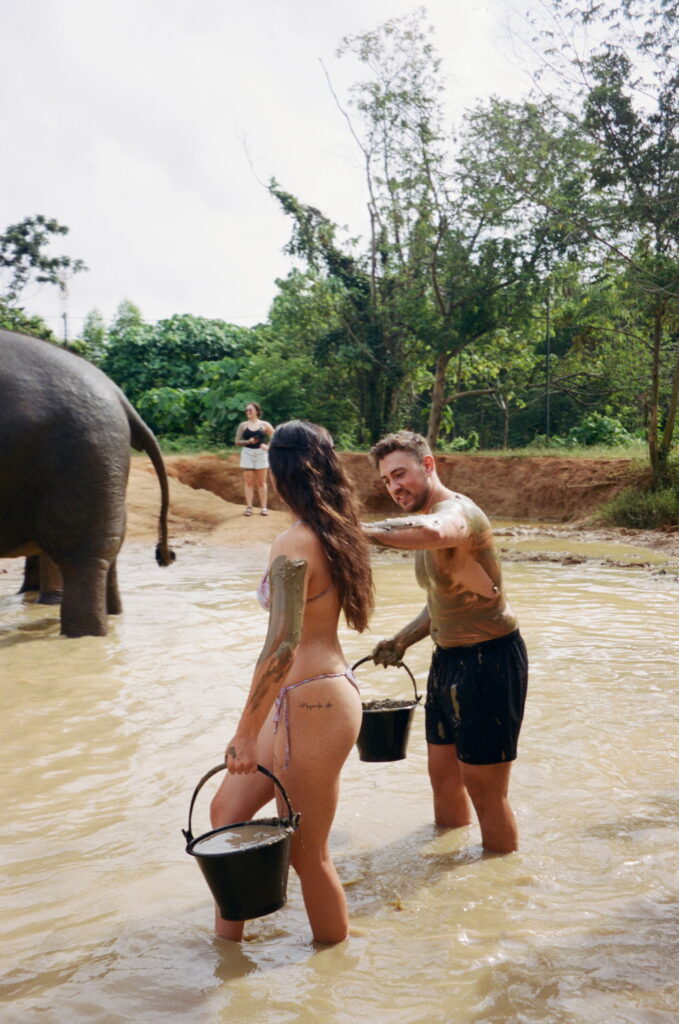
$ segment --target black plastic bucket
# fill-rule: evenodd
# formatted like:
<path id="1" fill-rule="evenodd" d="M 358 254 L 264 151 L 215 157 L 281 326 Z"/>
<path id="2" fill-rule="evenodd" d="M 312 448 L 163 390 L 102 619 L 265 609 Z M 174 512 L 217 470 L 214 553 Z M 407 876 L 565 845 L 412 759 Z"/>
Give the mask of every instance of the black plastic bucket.
<path id="1" fill-rule="evenodd" d="M 381 762 L 401 760 L 405 758 L 414 709 L 422 698 L 418 693 L 414 677 L 409 668 L 402 662 L 395 667 L 403 668 L 409 676 L 413 686 L 415 696 L 415 700 L 402 700 L 380 699 L 362 703 L 363 712 L 361 728 L 356 742 L 361 760 L 367 762 Z M 373 659 L 369 656 L 358 661 L 352 666 L 352 670 Z"/>
<path id="2" fill-rule="evenodd" d="M 208 832 L 195 839 L 191 831 L 192 812 L 199 792 L 205 783 L 214 775 L 228 766 L 223 762 L 205 774 L 194 790 L 189 811 L 188 829 L 182 831 L 187 843 L 186 852 L 195 858 L 208 884 L 223 919 L 238 921 L 265 916 L 281 908 L 286 900 L 291 838 L 299 823 L 299 815 L 293 811 L 284 788 L 275 776 L 260 764 L 257 770 L 271 778 L 280 791 L 287 806 L 288 818 L 269 818 L 236 823 Z"/>

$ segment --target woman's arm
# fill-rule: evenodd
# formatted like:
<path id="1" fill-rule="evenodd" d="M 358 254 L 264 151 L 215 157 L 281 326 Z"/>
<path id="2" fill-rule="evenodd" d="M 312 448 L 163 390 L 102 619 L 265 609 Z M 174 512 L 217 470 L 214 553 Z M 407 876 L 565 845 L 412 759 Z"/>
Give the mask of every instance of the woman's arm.
<path id="1" fill-rule="evenodd" d="M 257 769 L 257 737 L 280 691 L 282 682 L 294 658 L 301 637 L 306 590 L 307 562 L 303 559 L 290 560 L 282 554 L 274 559 L 270 571 L 271 603 L 267 636 L 255 668 L 247 700 L 234 737 L 227 746 L 225 757 L 230 773 L 248 773 Z"/>
<path id="2" fill-rule="evenodd" d="M 250 439 L 246 440 L 242 438 L 243 433 L 248 424 L 247 425 L 247 421 L 242 421 L 239 425 L 236 432 L 235 439 L 235 445 L 245 445 L 250 444 Z"/>
<path id="3" fill-rule="evenodd" d="M 262 428 L 266 436 L 268 436 L 270 439 L 274 432 L 274 427 L 270 423 L 266 421 L 262 421 Z M 261 447 L 264 450 L 268 450 L 269 446 L 267 442 L 263 440 Z"/>

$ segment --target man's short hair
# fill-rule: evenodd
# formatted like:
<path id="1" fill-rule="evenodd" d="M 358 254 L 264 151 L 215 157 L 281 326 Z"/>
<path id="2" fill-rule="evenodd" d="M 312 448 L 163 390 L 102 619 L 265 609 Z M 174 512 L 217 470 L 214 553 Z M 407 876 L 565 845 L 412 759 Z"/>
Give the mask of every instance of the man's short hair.
<path id="1" fill-rule="evenodd" d="M 408 430 L 403 430 L 387 435 L 372 447 L 370 453 L 376 468 L 379 468 L 380 461 L 388 455 L 395 451 L 401 451 L 411 455 L 422 465 L 425 456 L 432 455 L 431 449 L 425 438 L 419 434 Z"/>

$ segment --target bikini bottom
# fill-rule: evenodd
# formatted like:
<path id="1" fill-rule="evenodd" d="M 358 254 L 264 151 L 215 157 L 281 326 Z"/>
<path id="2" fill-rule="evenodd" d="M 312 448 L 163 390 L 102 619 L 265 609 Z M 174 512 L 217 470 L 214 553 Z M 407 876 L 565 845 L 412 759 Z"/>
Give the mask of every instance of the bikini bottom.
<path id="1" fill-rule="evenodd" d="M 281 690 L 276 700 L 273 724 L 274 734 L 277 733 L 281 717 L 282 715 L 286 733 L 285 761 L 284 766 L 287 770 L 289 766 L 291 748 L 289 722 L 289 705 L 288 696 L 289 692 L 308 683 L 324 679 L 336 678 L 344 676 L 355 688 L 359 692 L 358 684 L 351 668 L 348 665 L 344 672 L 327 673 L 307 678 L 289 685 Z"/>

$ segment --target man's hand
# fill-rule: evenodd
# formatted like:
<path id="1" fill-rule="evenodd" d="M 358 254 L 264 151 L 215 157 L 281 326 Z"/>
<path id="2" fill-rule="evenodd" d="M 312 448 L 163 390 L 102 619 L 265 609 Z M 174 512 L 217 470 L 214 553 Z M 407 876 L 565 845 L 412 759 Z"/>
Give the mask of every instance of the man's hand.
<path id="1" fill-rule="evenodd" d="M 399 665 L 402 661 L 406 645 L 396 637 L 392 637 L 381 641 L 376 645 L 371 655 L 375 664 L 385 666 L 392 666 Z"/>

